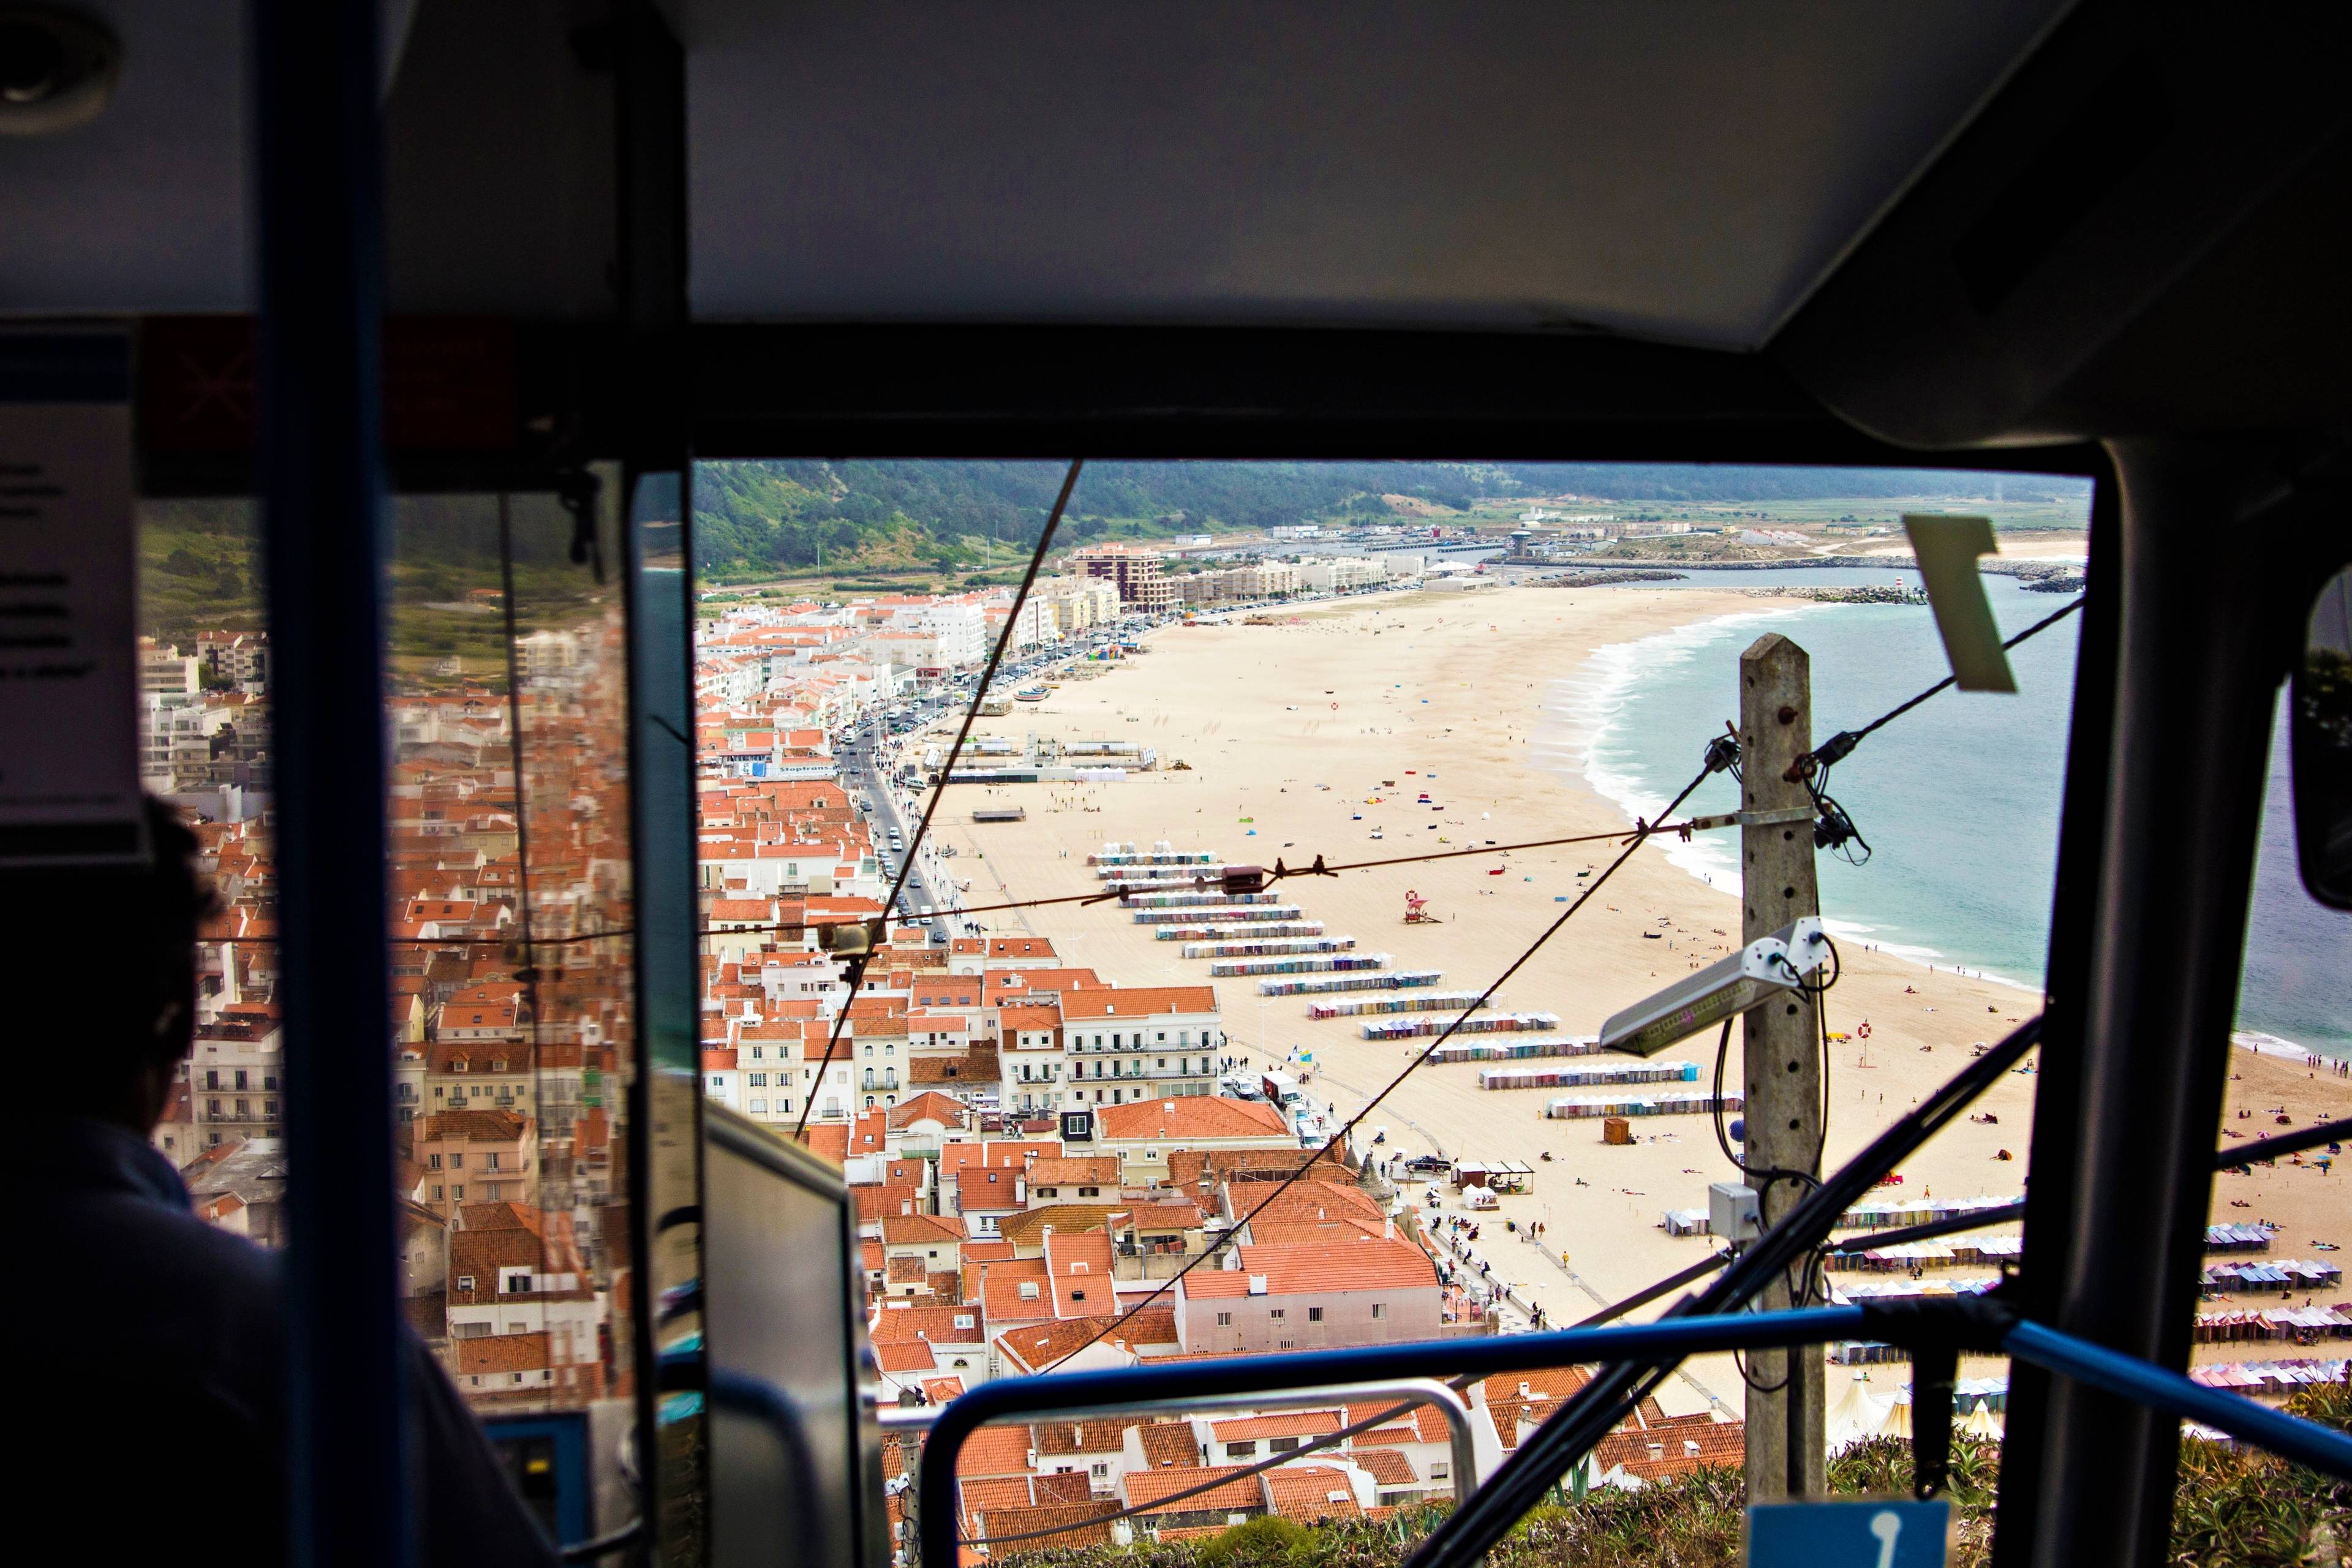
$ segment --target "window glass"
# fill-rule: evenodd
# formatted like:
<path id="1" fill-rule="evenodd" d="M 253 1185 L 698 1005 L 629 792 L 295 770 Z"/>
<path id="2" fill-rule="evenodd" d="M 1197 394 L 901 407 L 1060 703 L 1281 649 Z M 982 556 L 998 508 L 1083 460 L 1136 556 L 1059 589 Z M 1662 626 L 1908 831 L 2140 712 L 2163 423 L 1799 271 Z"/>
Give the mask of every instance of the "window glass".
<path id="1" fill-rule="evenodd" d="M 2015 693 L 1943 691 L 1893 719 L 1815 782 L 1850 832 L 1812 857 L 1821 917 L 1839 952 L 1822 1004 L 1826 1165 L 1834 1166 L 2039 1006 L 2079 623 L 2091 493 L 2087 480 L 2017 473 L 1518 463 L 1089 463 L 1032 585 L 1019 586 L 1066 469 L 1051 462 L 809 460 L 704 464 L 696 476 L 701 870 L 712 925 L 702 1001 L 706 1049 L 783 1033 L 821 1053 L 848 984 L 809 926 L 883 917 L 887 949 L 866 966 L 845 1051 L 904 1037 L 927 1121 L 820 1100 L 807 1136 L 871 1183 L 866 1152 L 935 1154 L 940 1140 L 1024 1139 L 1119 1163 L 1123 1187 L 1160 1184 L 1224 1221 L 1272 1184 L 1226 1179 L 1238 1165 L 1292 1171 L 1447 1029 L 1454 1036 L 1356 1129 L 1350 1170 L 1253 1220 L 1240 1243 L 1250 1305 L 1187 1310 L 1165 1334 L 1223 1328 L 1219 1352 L 1282 1349 L 1288 1249 L 1346 1247 L 1383 1299 L 1317 1328 L 1386 1340 L 1576 1321 L 1704 1257 L 1709 1184 L 1739 1175 L 1725 1151 L 1742 1110 L 1743 1048 L 1715 1099 L 1715 1030 L 1634 1059 L 1591 1049 L 1604 1019 L 1732 954 L 1748 939 L 1740 826 L 1662 834 L 1610 871 L 1636 822 L 1656 822 L 1741 711 L 1742 653 L 1774 634 L 1803 650 L 1811 742 L 1865 727 L 1948 676 L 1951 665 L 1907 545 L 1906 515 L 1985 518 L 1995 541 L 1980 592 L 2002 637 L 2051 623 L 2008 653 Z M 2029 1060 L 1872 1198 L 1885 1226 L 2021 1193 L 2035 1078 Z M 1852 1297 L 1966 1289 L 1992 1280 L 2019 1243 L 2013 1224 L 1932 1255 L 1853 1258 L 1823 1282 Z M 1831 1347 L 1814 1371 L 1847 1428 L 1884 1429 L 1909 1373 L 1860 1344 Z M 1065 1103 L 1012 1087 L 1056 1078 L 1001 1058 L 998 1006 L 1028 975 L 1040 1039 L 1095 1082 Z M 1657 1394 L 1667 1415 L 1739 1419 L 1749 1384 L 1722 1358 L 1696 1363 Z M 2267 921 L 2256 898 L 2260 964 L 2324 968 L 2343 939 Z M 1998 1429 L 2006 1367 L 1971 1357 L 1962 1415 Z M 964 1033 L 908 1022 L 968 976 L 982 989 Z M 1740 811 L 1743 785 L 1718 773 L 1674 807 L 1676 822 Z M 1163 1279 L 1181 1264 L 1112 1237 L 1120 1279 Z M 1226 887 L 1223 867 L 1305 871 L 1318 860 L 1340 873 Z M 1203 1057 L 1109 1056 L 1194 1036 Z M 1000 640 L 1006 657 L 988 690 L 974 688 Z"/>
<path id="2" fill-rule="evenodd" d="M 571 558 L 578 525 L 551 495 L 401 497 L 394 503 L 387 676 L 393 1014 L 384 1039 L 393 1058 L 408 1318 L 484 1414 L 584 1408 L 622 1395 L 631 1381 L 625 1093 L 634 1058 L 628 938 L 632 916 L 619 589 Z M 141 506 L 142 782 L 194 821 L 225 908 L 201 942 L 197 1040 L 187 1079 L 168 1105 L 156 1146 L 180 1164 L 202 1213 L 268 1246 L 284 1241 L 280 1100 L 194 1096 L 190 1085 L 276 1088 L 282 1071 L 277 1006 L 268 728 L 270 668 L 254 507 L 247 500 L 164 500 Z M 590 542 L 613 553 L 610 513 L 591 509 Z M 470 1165 L 478 1180 L 460 1185 L 425 1179 Z M 477 1279 L 501 1280 L 504 1303 L 479 1299 Z"/>

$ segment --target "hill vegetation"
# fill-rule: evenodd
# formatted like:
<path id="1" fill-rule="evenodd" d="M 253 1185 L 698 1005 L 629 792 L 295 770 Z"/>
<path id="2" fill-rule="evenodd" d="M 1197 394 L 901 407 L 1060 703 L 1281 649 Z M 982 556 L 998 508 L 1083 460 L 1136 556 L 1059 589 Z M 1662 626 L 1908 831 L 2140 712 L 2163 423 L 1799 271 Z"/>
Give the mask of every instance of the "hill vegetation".
<path id="1" fill-rule="evenodd" d="M 1059 536 L 1067 544 L 1197 533 L 1240 534 L 1297 522 L 1428 521 L 1499 521 L 1495 504 L 1559 496 L 1672 505 L 1745 500 L 1774 502 L 1836 497 L 1984 497 L 1995 491 L 1990 476 L 1967 472 L 1684 465 L 1183 461 L 1092 463 L 1084 471 Z M 1013 565 L 1034 543 L 1066 470 L 1058 462 L 801 459 L 704 463 L 696 471 L 697 569 L 707 582 L 817 574 L 824 570 L 930 575 Z M 2081 491 L 2081 481 L 2008 475 L 2001 490 L 2012 501 Z"/>

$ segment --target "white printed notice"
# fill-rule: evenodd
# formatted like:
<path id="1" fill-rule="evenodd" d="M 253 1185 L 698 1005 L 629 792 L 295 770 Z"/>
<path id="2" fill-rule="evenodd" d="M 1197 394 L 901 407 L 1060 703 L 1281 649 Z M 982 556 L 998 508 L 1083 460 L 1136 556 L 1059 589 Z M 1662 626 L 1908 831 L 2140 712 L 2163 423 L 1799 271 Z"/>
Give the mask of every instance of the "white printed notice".
<path id="1" fill-rule="evenodd" d="M 146 852 L 138 773 L 138 658 L 134 621 L 135 552 L 127 340 L 119 333 L 49 331 L 0 332 L 0 867 L 133 860 Z"/>

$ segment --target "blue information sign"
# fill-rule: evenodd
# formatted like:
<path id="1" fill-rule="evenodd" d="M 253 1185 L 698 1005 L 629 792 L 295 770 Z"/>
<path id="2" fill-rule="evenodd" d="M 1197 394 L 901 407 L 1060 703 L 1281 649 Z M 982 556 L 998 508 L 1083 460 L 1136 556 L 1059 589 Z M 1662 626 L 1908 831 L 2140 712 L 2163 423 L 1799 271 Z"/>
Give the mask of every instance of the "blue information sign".
<path id="1" fill-rule="evenodd" d="M 1752 1506 L 1748 1510 L 1747 1568 L 1945 1568 L 1950 1523 L 1948 1502 L 1938 1500 L 1927 1501 L 1892 1500 L 1818 1501 Z"/>

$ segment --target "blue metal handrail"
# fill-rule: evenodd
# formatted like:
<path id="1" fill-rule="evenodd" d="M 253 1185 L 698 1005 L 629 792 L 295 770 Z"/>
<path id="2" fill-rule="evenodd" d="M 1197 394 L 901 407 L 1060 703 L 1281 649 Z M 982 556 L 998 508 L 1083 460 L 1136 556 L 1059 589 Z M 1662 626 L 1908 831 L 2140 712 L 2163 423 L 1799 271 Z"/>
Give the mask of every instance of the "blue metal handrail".
<path id="1" fill-rule="evenodd" d="M 954 1563 L 960 1545 L 955 1459 L 966 1437 L 988 1422 L 1046 1411 L 1072 1412 L 1111 1404 L 1365 1382 L 1382 1378 L 1484 1373 L 1629 1360 L 1677 1360 L 1698 1353 L 1800 1345 L 1864 1336 L 1902 1342 L 1938 1337 L 1996 1341 L 1999 1351 L 2169 1414 L 2192 1419 L 2315 1468 L 2352 1480 L 2352 1437 L 2198 1384 L 2189 1378 L 2032 1322 L 1990 1317 L 1979 1307 L 1956 1305 L 1954 1311 L 1913 1310 L 1899 1315 L 1853 1306 L 1668 1319 L 1651 1323 L 1289 1354 L 995 1381 L 967 1393 L 946 1407 L 926 1441 L 919 1494 L 921 1545 L 926 1563 Z"/>

